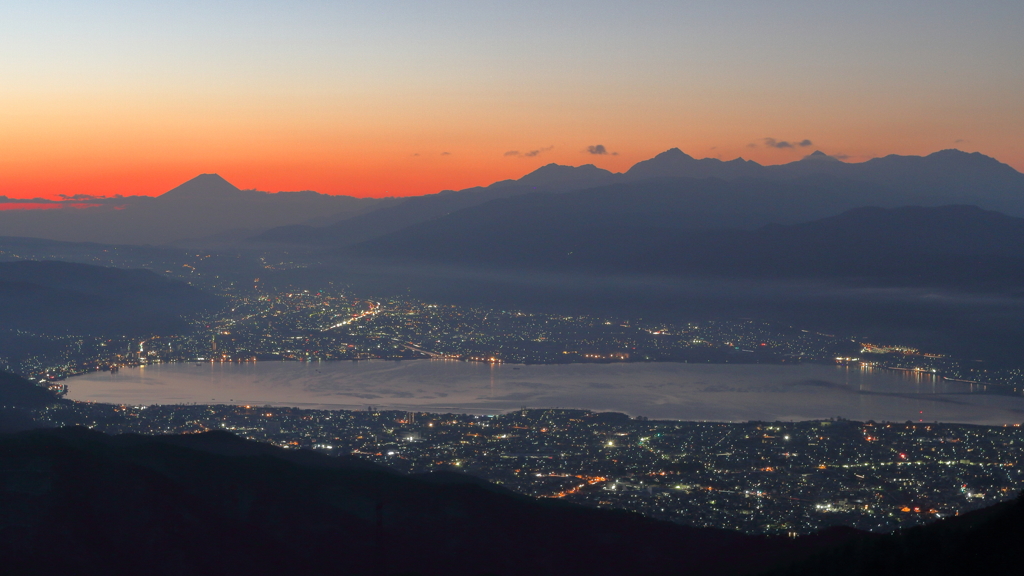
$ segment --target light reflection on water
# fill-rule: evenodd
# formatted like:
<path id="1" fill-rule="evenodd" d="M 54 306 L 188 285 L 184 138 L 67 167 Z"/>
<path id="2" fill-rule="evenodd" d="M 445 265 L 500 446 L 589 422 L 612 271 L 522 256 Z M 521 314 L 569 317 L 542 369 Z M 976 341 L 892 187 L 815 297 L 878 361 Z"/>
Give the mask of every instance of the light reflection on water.
<path id="1" fill-rule="evenodd" d="M 532 365 L 491 364 L 436 360 L 410 361 L 318 362 L 266 362 L 235 364 L 179 363 L 88 374 L 68 380 L 70 399 L 129 404 L 156 404 L 209 403 L 293 406 L 308 408 L 361 409 L 372 406 L 384 409 L 419 410 L 439 412 L 498 413 L 524 407 L 556 407 L 614 411 L 662 419 L 726 421 L 773 420 L 804 420 L 842 416 L 854 420 L 899 421 L 913 420 L 993 424 L 1016 423 L 1024 421 L 1024 398 L 976 393 L 978 386 L 945 380 L 929 374 L 835 365 L 747 365 L 652 363 Z"/>

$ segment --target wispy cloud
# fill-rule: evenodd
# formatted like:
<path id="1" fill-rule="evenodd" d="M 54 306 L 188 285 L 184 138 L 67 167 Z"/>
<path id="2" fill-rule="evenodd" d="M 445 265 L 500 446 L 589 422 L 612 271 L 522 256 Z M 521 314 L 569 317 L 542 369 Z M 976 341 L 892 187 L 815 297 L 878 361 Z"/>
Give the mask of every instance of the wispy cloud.
<path id="1" fill-rule="evenodd" d="M 539 155 L 548 151 L 552 150 L 554 146 L 550 146 L 542 148 L 523 152 L 516 150 L 506 151 L 503 156 L 510 157 L 535 157 Z"/>
<path id="2" fill-rule="evenodd" d="M 441 152 L 440 156 L 447 156 L 451 155 L 451 153 L 446 151 L 445 152 Z"/>
<path id="3" fill-rule="evenodd" d="M 554 146 L 549 146 L 547 147 L 530 151 L 525 153 L 524 156 L 529 157 L 534 157 L 542 153 L 552 150 Z"/>

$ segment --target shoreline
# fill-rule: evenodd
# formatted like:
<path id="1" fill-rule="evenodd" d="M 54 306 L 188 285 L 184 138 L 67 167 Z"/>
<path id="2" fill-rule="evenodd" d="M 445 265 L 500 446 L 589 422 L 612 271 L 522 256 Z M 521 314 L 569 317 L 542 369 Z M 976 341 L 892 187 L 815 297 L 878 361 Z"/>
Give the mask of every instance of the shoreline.
<path id="1" fill-rule="evenodd" d="M 600 365 L 667 364 L 727 366 L 763 366 L 832 365 L 856 367 L 864 371 L 878 369 L 930 377 L 945 381 L 977 385 L 987 387 L 981 394 L 992 393 L 1001 395 L 1013 387 L 1008 384 L 962 379 L 920 369 L 861 363 L 854 363 L 842 360 L 816 359 L 786 362 L 692 362 L 673 360 L 612 360 L 608 359 L 542 363 L 521 363 L 469 358 L 457 358 L 433 356 L 425 358 L 374 358 L 337 360 L 331 359 L 292 359 L 288 358 L 266 359 L 251 358 L 243 360 L 203 359 L 175 360 L 117 365 L 78 372 L 51 379 L 46 382 L 55 383 L 65 381 L 73 377 L 100 372 L 116 372 L 123 368 L 136 368 L 155 365 L 194 364 L 198 366 L 224 364 L 289 363 L 307 364 L 312 363 L 415 362 L 423 361 L 440 362 L 451 362 L 519 367 L 532 366 Z M 999 392 L 989 392 L 988 387 L 999 388 Z"/>
<path id="2" fill-rule="evenodd" d="M 276 404 L 189 403 L 173 403 L 140 405 L 132 404 L 79 400 L 67 400 L 71 402 L 96 406 L 139 408 L 143 409 L 154 408 L 234 408 L 257 409 L 267 408 L 316 412 L 349 412 L 373 414 L 384 414 L 388 413 L 439 416 L 455 415 L 491 418 L 514 413 L 522 410 L 548 412 L 579 412 L 601 416 L 614 415 L 626 416 L 629 420 L 654 424 L 692 423 L 726 425 L 763 424 L 783 423 L 790 424 L 802 424 L 826 422 L 847 425 L 905 425 L 908 421 L 882 420 L 863 420 L 834 417 L 811 418 L 798 420 L 711 420 L 689 419 L 654 418 L 632 415 L 626 412 L 572 407 L 528 407 L 511 409 L 503 411 L 478 412 L 455 410 L 451 411 L 411 410 L 392 408 L 355 409 L 351 408 L 314 408 L 298 405 Z M 994 428 L 1023 427 L 1024 423 L 985 424 L 969 422 L 932 421 L 930 422 L 909 422 L 915 425 L 949 425 Z"/>

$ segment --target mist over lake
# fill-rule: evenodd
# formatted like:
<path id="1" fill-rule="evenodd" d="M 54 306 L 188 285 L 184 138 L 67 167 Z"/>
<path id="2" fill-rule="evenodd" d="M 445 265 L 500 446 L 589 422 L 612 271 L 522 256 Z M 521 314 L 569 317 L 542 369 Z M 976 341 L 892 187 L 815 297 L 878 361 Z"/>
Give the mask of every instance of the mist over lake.
<path id="1" fill-rule="evenodd" d="M 159 364 L 110 372 L 96 372 L 68 379 L 69 399 L 138 405 L 165 404 L 247 404 L 329 409 L 390 409 L 489 414 L 517 409 L 554 407 L 614 411 L 660 419 L 725 421 L 800 420 L 841 417 L 855 420 L 949 422 L 988 424 L 1018 423 L 1024 420 L 1024 398 L 982 393 L 978 386 L 925 375 L 855 367 L 808 364 L 790 366 L 657 363 L 520 365 L 421 360 L 415 361 L 204 363 Z"/>

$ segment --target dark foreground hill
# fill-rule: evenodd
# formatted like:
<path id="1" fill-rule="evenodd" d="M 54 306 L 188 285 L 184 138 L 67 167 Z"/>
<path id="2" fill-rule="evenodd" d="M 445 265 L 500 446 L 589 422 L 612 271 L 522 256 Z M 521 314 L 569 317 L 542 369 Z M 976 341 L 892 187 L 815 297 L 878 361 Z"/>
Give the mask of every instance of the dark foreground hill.
<path id="1" fill-rule="evenodd" d="M 676 574 L 883 575 L 1014 573 L 1019 541 L 1024 534 L 1024 504 L 1021 499 L 891 536 L 870 535 L 842 529 L 793 540 L 750 536 L 724 531 L 678 526 L 626 513 L 590 509 L 550 500 L 534 500 L 459 474 L 404 476 L 354 458 L 335 458 L 304 451 L 287 451 L 218 432 L 187 436 L 109 436 L 79 428 L 0 434 L 0 554 L 6 574 L 138 574 L 194 574 L 245 575 L 280 574 L 566 575 Z"/>
<path id="2" fill-rule="evenodd" d="M 0 372 L 0 407 L 36 410 L 61 402 L 55 394 L 45 388 L 37 386 L 31 382 L 13 374 L 5 372 Z"/>
<path id="3" fill-rule="evenodd" d="M 1014 500 L 925 526 L 916 527 L 895 535 L 862 535 L 845 544 L 785 568 L 771 571 L 770 576 L 859 576 L 868 574 L 878 576 L 927 576 L 981 574 L 1019 574 L 1021 569 L 1020 543 L 1024 537 L 1024 494 Z"/>
<path id="4" fill-rule="evenodd" d="M 0 433 L 6 433 L 33 429 L 41 426 L 34 419 L 34 412 L 52 405 L 68 402 L 58 398 L 56 394 L 47 389 L 36 385 L 16 375 L 0 371 Z"/>
<path id="5" fill-rule="evenodd" d="M 107 436 L 84 429 L 59 429 L 0 436 L 0 553 L 6 574 L 216 574 L 413 574 L 436 575 L 511 574 L 533 575 L 716 574 L 754 573 L 819 547 L 830 538 L 800 540 L 770 539 L 654 521 L 632 514 L 590 509 L 549 500 L 535 500 L 459 475 L 407 477 L 353 458 L 332 458 L 309 452 L 287 451 L 217 432 L 181 437 Z"/>
<path id="6" fill-rule="evenodd" d="M 169 279 L 147 270 L 128 270 L 57 261 L 0 262 L 0 324 L 3 328 L 55 334 L 116 334 L 171 333 L 184 327 L 182 315 L 193 314 L 219 305 L 220 299 L 181 282 Z"/>

